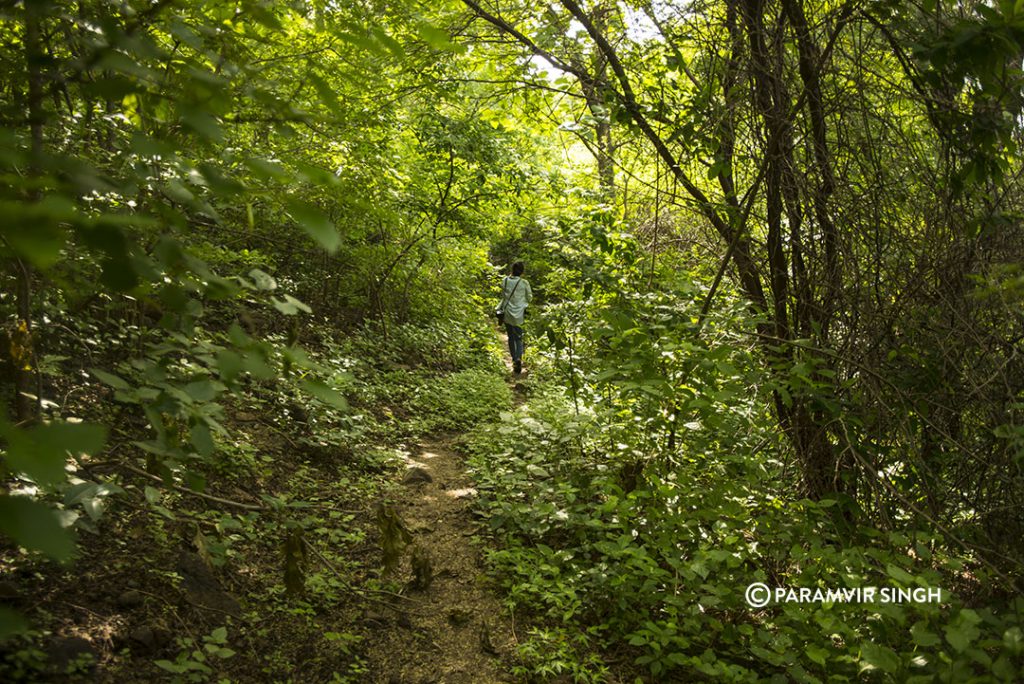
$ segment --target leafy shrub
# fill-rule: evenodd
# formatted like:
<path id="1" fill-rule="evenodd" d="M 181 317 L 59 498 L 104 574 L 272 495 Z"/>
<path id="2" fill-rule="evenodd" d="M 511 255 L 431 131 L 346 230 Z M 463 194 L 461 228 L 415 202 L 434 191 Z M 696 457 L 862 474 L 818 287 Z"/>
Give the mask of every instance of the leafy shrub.
<path id="1" fill-rule="evenodd" d="M 512 393 L 500 375 L 483 370 L 472 369 L 453 373 L 421 389 L 416 398 L 417 408 L 426 416 L 427 430 L 453 430 L 471 427 L 483 421 L 497 417 L 501 411 L 508 409 L 512 403 Z"/>
<path id="2" fill-rule="evenodd" d="M 375 360 L 379 363 L 448 371 L 472 368 L 500 369 L 496 339 L 491 326 L 480 321 L 465 323 L 454 321 L 432 321 L 422 324 L 405 323 L 388 326 L 385 340 L 382 330 L 376 327 L 363 328 L 347 341 L 353 355 L 365 359 Z"/>
<path id="3" fill-rule="evenodd" d="M 479 504 L 500 547 L 487 555 L 490 565 L 502 579 L 512 601 L 545 625 L 572 626 L 584 641 L 558 655 L 628 645 L 635 662 L 657 679 L 755 681 L 774 676 L 808 682 L 833 681 L 1012 681 L 1024 663 L 1019 617 L 1024 600 L 1004 609 L 970 607 L 957 597 L 984 587 L 984 569 L 948 553 L 944 539 L 924 531 L 883 533 L 871 528 L 848 528 L 833 501 L 786 500 L 771 474 L 767 458 L 742 451 L 711 451 L 674 463 L 645 462 L 639 478 L 628 469 L 634 456 L 616 453 L 610 415 L 576 417 L 567 401 L 548 399 L 473 431 L 465 445 L 478 480 Z M 943 603 L 891 604 L 783 604 L 755 610 L 746 604 L 744 590 L 753 582 L 792 587 L 942 587 Z M 531 671 L 538 677 L 555 676 L 537 664 Z"/>
<path id="4" fill-rule="evenodd" d="M 608 669 L 597 656 L 579 651 L 580 647 L 587 649 L 587 639 L 585 635 L 570 635 L 569 631 L 564 629 L 540 629 L 534 628 L 529 630 L 526 639 L 517 646 L 517 654 L 522 662 L 512 668 L 512 673 L 517 676 L 544 680 L 559 677 L 569 677 L 574 682 L 580 684 L 599 684 L 608 681 Z"/>

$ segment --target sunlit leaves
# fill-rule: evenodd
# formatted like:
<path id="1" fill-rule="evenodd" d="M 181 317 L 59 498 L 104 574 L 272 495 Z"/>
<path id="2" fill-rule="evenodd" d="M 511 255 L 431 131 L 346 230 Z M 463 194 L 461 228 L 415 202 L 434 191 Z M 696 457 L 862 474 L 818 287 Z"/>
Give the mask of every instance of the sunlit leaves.
<path id="1" fill-rule="evenodd" d="M 312 309 L 307 305 L 290 295 L 285 294 L 284 299 L 272 298 L 272 302 L 275 309 L 284 314 L 292 317 L 300 312 L 308 313 L 312 313 Z"/>
<path id="2" fill-rule="evenodd" d="M 220 125 L 215 117 L 201 110 L 191 110 L 185 112 L 181 118 L 183 124 L 192 131 L 209 141 L 214 142 L 218 142 L 222 140 L 224 135 Z"/>
<path id="3" fill-rule="evenodd" d="M 333 223 L 325 213 L 314 205 L 292 198 L 287 204 L 290 215 L 300 228 L 304 231 L 326 250 L 334 252 L 340 244 L 340 237 Z"/>
<path id="4" fill-rule="evenodd" d="M 417 27 L 418 34 L 427 44 L 436 49 L 441 50 L 454 50 L 456 46 L 452 43 L 448 32 L 427 22 L 422 22 Z"/>
<path id="5" fill-rule="evenodd" d="M 334 89 L 328 84 L 326 80 L 311 70 L 308 76 L 318 94 L 325 105 L 333 112 L 339 111 L 340 105 L 337 95 Z"/>
<path id="6" fill-rule="evenodd" d="M 243 281 L 243 283 L 248 284 L 251 282 L 253 288 L 258 290 L 269 291 L 273 290 L 277 288 L 277 282 L 273 277 L 260 269 L 252 269 L 248 275 L 250 281 Z"/>

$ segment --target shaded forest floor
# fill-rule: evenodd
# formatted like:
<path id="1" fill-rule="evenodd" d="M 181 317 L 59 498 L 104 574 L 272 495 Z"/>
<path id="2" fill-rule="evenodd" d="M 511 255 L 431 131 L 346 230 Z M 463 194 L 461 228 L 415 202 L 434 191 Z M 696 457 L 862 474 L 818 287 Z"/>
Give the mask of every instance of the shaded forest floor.
<path id="1" fill-rule="evenodd" d="M 2 598 L 32 621 L 33 631 L 0 646 L 0 680 L 16 682 L 124 682 L 165 681 L 434 683 L 511 682 L 517 646 L 513 622 L 488 581 L 473 508 L 475 485 L 454 445 L 468 425 L 460 411 L 490 420 L 513 405 L 494 348 L 465 370 L 391 361 L 362 362 L 348 393 L 353 407 L 347 415 L 297 404 L 279 385 L 256 384 L 223 411 L 228 438 L 221 441 L 218 463 L 199 494 L 184 484 L 168 488 L 146 473 L 133 446 L 144 426 L 96 385 L 81 396 L 80 415 L 98 409 L 112 411 L 118 457 L 81 463 L 80 476 L 117 482 L 123 493 L 108 498 L 94 531 L 81 531 L 77 560 L 66 568 L 4 548 L 0 556 Z M 410 536 L 393 571 L 385 569 L 380 511 L 384 509 L 395 511 Z M 429 558 L 429 583 L 418 588 L 413 558 Z M 481 407 L 475 394 L 482 386 L 497 403 Z"/>

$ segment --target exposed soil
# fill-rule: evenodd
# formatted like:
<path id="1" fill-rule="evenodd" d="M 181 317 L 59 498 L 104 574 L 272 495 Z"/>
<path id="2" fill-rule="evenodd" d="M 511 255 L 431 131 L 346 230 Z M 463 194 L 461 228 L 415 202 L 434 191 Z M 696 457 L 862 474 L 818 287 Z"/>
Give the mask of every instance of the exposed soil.
<path id="1" fill-rule="evenodd" d="M 432 564 L 432 581 L 426 589 L 408 591 L 409 601 L 396 602 L 393 608 L 378 606 L 366 615 L 366 620 L 379 626 L 367 643 L 368 682 L 388 684 L 482 684 L 515 681 L 508 671 L 515 649 L 514 624 L 492 590 L 488 589 L 480 555 L 472 539 L 477 527 L 470 507 L 476 491 L 458 456 L 442 441 L 424 443 L 408 460 L 409 474 L 394 498 L 396 509 L 413 538 L 412 545 L 424 549 Z M 396 573 L 412 584 L 414 577 L 410 553 L 406 553 Z M 423 470 L 432 479 L 424 483 Z"/>

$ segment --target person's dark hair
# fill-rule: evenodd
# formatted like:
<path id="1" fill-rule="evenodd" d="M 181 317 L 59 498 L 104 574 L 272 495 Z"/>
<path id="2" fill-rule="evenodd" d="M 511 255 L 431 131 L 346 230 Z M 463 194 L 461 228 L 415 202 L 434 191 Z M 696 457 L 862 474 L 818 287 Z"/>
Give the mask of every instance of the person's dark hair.
<path id="1" fill-rule="evenodd" d="M 524 265 L 522 261 L 516 261 L 512 266 L 512 275 L 517 277 L 522 275 L 524 271 Z"/>

